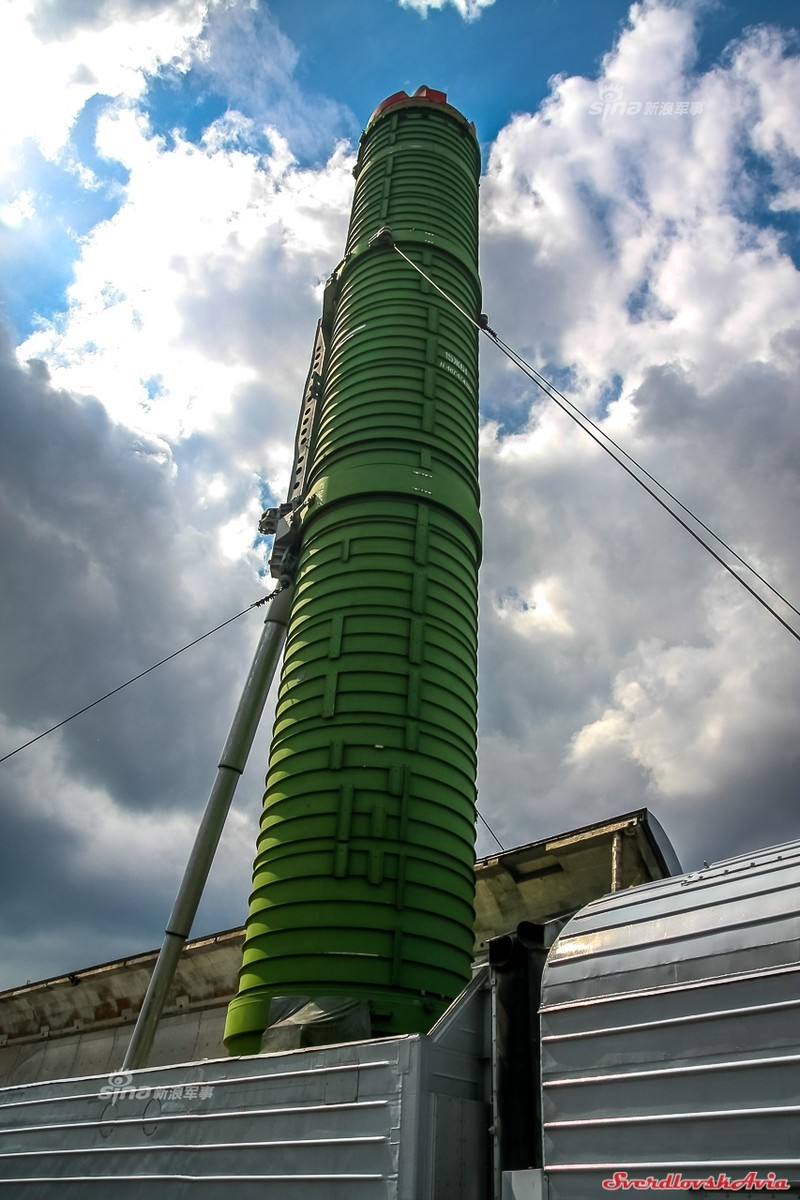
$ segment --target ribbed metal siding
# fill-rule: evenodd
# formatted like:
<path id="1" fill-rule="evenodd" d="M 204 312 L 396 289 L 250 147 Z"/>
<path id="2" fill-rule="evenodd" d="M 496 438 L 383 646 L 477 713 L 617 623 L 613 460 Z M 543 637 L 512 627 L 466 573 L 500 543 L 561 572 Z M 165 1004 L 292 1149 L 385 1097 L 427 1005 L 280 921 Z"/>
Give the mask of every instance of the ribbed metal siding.
<path id="1" fill-rule="evenodd" d="M 553 1200 L 601 1196 L 603 1181 L 622 1169 L 639 1178 L 681 1172 L 684 1179 L 722 1173 L 740 1179 L 752 1171 L 800 1181 L 800 960 L 797 919 L 800 906 L 800 842 L 729 860 L 705 870 L 599 899 L 571 920 L 551 953 L 544 975 L 541 1014 L 545 1168 Z"/>
<path id="2" fill-rule="evenodd" d="M 236 1197 L 317 1196 L 339 1200 L 397 1196 L 398 1133 L 401 1122 L 401 1054 L 409 1055 L 408 1045 L 367 1043 L 352 1047 L 180 1066 L 134 1073 L 131 1084 L 148 1095 L 124 1095 L 113 1104 L 99 1094 L 109 1083 L 108 1078 L 90 1077 L 0 1091 L 0 1195 L 22 1200 L 144 1197 L 146 1193 L 170 1200 L 185 1196 L 223 1200 Z"/>
<path id="3" fill-rule="evenodd" d="M 452 239 L 454 227 L 471 260 L 478 260 L 478 212 L 474 200 L 476 179 L 480 173 L 480 153 L 474 132 L 460 113 L 447 104 L 430 104 L 413 97 L 371 119 L 361 143 L 357 168 L 359 184 L 356 190 L 346 248 L 347 255 L 375 232 L 376 220 L 395 226 L 410 225 L 430 232 L 432 241 Z M 419 177 L 429 181 L 429 189 L 419 192 Z M 442 194 L 448 198 L 447 207 L 441 204 Z"/>
<path id="4" fill-rule="evenodd" d="M 217 1060 L 137 1071 L 122 1081 L 127 1091 L 113 1103 L 100 1094 L 114 1079 L 92 1076 L 0 1089 L 0 1200 L 232 1200 L 283 1198 L 293 1200 L 488 1200 L 488 1108 L 484 1094 L 486 973 L 471 984 L 429 1035 L 306 1049 L 251 1058 Z"/>

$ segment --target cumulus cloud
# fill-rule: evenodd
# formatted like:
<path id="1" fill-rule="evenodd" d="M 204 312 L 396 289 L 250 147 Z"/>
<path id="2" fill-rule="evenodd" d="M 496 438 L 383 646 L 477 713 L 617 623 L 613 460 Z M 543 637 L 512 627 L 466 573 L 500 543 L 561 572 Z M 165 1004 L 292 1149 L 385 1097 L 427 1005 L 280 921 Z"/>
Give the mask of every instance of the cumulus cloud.
<path id="1" fill-rule="evenodd" d="M 121 21 L 135 22 L 149 19 L 168 8 L 176 10 L 184 17 L 190 14 L 203 13 L 212 5 L 206 0 L 113 0 L 34 0 L 28 6 L 28 19 L 32 28 L 43 41 L 64 39 L 82 29 L 100 29 Z"/>
<path id="2" fill-rule="evenodd" d="M 4 338 L 0 355 L 0 524 L 4 554 L 0 704 L 4 753 L 256 600 L 264 591 L 246 557 L 228 558 L 218 540 L 218 528 L 241 502 L 221 442 L 207 451 L 217 475 L 233 479 L 232 495 L 209 489 L 213 514 L 196 500 L 197 476 L 176 461 L 167 445 L 112 420 L 98 401 L 54 388 L 41 361 L 18 367 Z M 27 930 L 49 925 L 48 912 L 69 910 L 61 951 L 48 959 L 28 956 L 23 978 L 65 969 L 82 956 L 81 937 L 92 960 L 114 941 L 116 952 L 156 941 L 206 796 L 261 620 L 255 612 L 63 730 L 2 764 L 3 980 L 10 987 L 25 954 Z M 225 852 L 207 904 L 212 927 L 235 924 L 243 913 L 248 873 L 232 887 Z M 242 797 L 253 830 L 264 752 Z M 236 817 L 228 835 L 242 856 Z"/>
<path id="3" fill-rule="evenodd" d="M 780 206 L 791 203 L 790 161 L 796 172 L 797 119 L 785 107 L 800 82 L 800 63 L 776 31 L 754 30 L 732 48 L 726 63 L 701 76 L 693 72 L 696 49 L 695 9 L 650 3 L 637 6 L 598 79 L 559 78 L 539 113 L 516 116 L 492 146 L 483 191 L 483 268 L 485 299 L 493 323 L 635 455 L 791 597 L 800 593 L 792 523 L 800 482 L 794 447 L 800 433 L 795 388 L 800 277 L 778 230 L 763 221 L 756 200 L 767 174 Z M 688 861 L 745 848 L 747 806 L 762 805 L 771 835 L 798 835 L 794 798 L 799 764 L 791 730 L 800 712 L 791 638 L 715 566 L 556 411 L 521 386 L 487 349 L 483 357 L 486 424 L 482 462 L 487 543 L 482 616 L 482 803 L 508 842 L 647 802 L 657 811 Z"/>
<path id="4" fill-rule="evenodd" d="M 210 430 L 220 416 L 233 413 L 238 398 L 257 389 L 268 413 L 258 445 L 270 438 L 289 437 L 318 305 L 317 286 L 335 260 L 342 241 L 352 183 L 352 155 L 340 145 L 322 170 L 299 169 L 280 134 L 270 133 L 271 153 L 261 157 L 230 144 L 230 117 L 211 126 L 201 147 L 176 138 L 171 148 L 152 135 L 143 116 L 124 106 L 107 114 L 100 122 L 97 141 L 101 152 L 124 163 L 130 173 L 125 200 L 114 217 L 96 226 L 84 240 L 66 313 L 43 325 L 20 348 L 20 357 L 47 360 L 55 383 L 73 390 L 99 395 L 115 418 L 171 440 Z"/>
<path id="5" fill-rule="evenodd" d="M 245 113 L 258 129 L 264 125 L 276 128 L 292 144 L 292 152 L 316 161 L 327 156 L 331 145 L 343 136 L 357 138 L 361 126 L 348 107 L 327 96 L 300 87 L 294 76 L 300 57 L 298 49 L 283 32 L 266 5 L 226 3 L 212 9 L 202 36 L 195 43 L 190 60 L 180 65 L 184 70 L 190 65 L 217 92 L 225 95 L 231 108 Z"/>
<path id="6" fill-rule="evenodd" d="M 96 94 L 136 98 L 143 94 L 148 73 L 184 54 L 203 29 L 208 5 L 200 0 L 164 4 L 125 2 L 72 4 L 59 2 L 37 4 L 28 0 L 5 6 L 2 17 L 3 35 L 0 39 L 0 104 L 5 112 L 14 114 L 13 121 L 4 121 L 0 135 L 0 169 L 8 170 L 18 162 L 26 141 L 30 139 L 47 158 L 57 157 L 67 141 L 73 122 L 87 101 Z"/>
<path id="7" fill-rule="evenodd" d="M 431 11 L 441 11 L 449 5 L 453 6 L 461 17 L 469 22 L 478 18 L 484 9 L 492 5 L 496 0 L 399 0 L 400 6 L 412 9 L 420 13 L 421 17 L 426 18 Z"/>

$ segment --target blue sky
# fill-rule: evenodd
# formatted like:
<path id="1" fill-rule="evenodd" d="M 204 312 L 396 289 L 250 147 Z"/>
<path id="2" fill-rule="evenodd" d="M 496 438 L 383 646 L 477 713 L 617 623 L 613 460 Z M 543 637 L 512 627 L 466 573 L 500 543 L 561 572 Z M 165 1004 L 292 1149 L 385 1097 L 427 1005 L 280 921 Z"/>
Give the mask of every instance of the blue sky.
<path id="1" fill-rule="evenodd" d="M 481 264 L 486 308 L 494 327 L 797 603 L 798 459 L 800 52 L 790 4 L 486 0 L 84 0 L 21 0 L 0 10 L 0 103 L 14 116 L 0 131 L 0 513 L 4 551 L 0 750 L 20 743 L 264 594 L 265 545 L 255 532 L 261 505 L 284 495 L 299 401 L 324 282 L 344 247 L 357 138 L 372 110 L 389 93 L 430 83 L 475 122 L 483 151 Z M 687 866 L 800 834 L 798 813 L 800 676 L 797 645 L 507 363 L 482 349 L 482 482 L 486 548 L 481 580 L 480 807 L 507 847 L 647 804 L 661 820 Z M 0 767 L 5 836 L 0 851 L 0 987 L 78 967 L 157 944 L 257 632 L 246 620 Z M 232 926 L 243 920 L 269 736 L 267 719 L 227 830 L 196 932 Z M 494 845 L 479 826 L 478 852 Z"/>
<path id="2" fill-rule="evenodd" d="M 391 87 L 411 91 L 422 81 L 431 81 L 475 120 L 485 154 L 511 115 L 535 110 L 548 93 L 552 75 L 595 77 L 615 36 L 624 26 L 630 6 L 622 0 L 572 0 L 568 6 L 555 0 L 497 0 L 468 21 L 449 3 L 421 18 L 419 9 L 397 3 L 351 0 L 322 5 L 315 0 L 280 0 L 241 11 L 240 21 L 256 42 L 267 41 L 277 32 L 290 40 L 297 55 L 291 76 L 312 111 L 315 96 L 324 108 L 332 96 L 345 109 L 336 128 L 325 122 L 317 137 L 312 116 L 292 147 L 300 163 L 315 165 L 327 158 L 337 137 L 354 136 L 391 79 Z M 2 300 L 5 319 L 20 338 L 31 332 L 38 317 L 48 318 L 66 306 L 65 294 L 79 250 L 78 240 L 98 222 L 109 218 L 123 201 L 126 173 L 122 166 L 97 154 L 93 141 L 98 117 L 116 101 L 113 95 L 96 93 L 77 112 L 61 162 L 45 158 L 30 144 L 16 171 L 7 172 L 0 195 L 0 206 L 32 186 L 40 198 L 35 221 L 12 237 L 4 230 Z M 152 133 L 171 140 L 176 130 L 191 143 L 199 143 L 210 124 L 231 106 L 230 88 L 217 88 L 206 70 L 167 61 L 144 71 L 139 107 L 148 117 Z M 720 62 L 743 31 L 755 23 L 783 25 L 788 11 L 785 1 L 773 0 L 759 5 L 720 3 L 701 5 L 695 64 L 697 72 L 707 71 Z M 260 94 L 266 108 L 281 104 L 274 79 Z M 89 189 L 75 175 L 76 163 L 91 170 L 95 177 Z M 780 218 L 786 232 L 797 236 L 796 219 Z M 251 116 L 252 96 L 236 96 L 243 110 Z"/>

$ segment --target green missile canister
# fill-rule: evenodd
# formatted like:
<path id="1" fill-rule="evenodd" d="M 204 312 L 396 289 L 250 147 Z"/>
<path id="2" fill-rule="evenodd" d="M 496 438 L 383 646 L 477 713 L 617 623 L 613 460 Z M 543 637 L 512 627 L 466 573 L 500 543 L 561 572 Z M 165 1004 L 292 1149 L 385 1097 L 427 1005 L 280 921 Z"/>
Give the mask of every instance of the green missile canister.
<path id="1" fill-rule="evenodd" d="M 329 282 L 300 426 L 293 489 L 270 529 L 289 531 L 296 548 L 279 569 L 294 575 L 295 589 L 279 692 L 238 993 L 229 1007 L 224 1041 L 232 1054 L 258 1053 L 273 997 L 337 997 L 369 1002 L 373 1033 L 425 1032 L 469 980 L 472 959 L 477 696 L 477 578 L 481 547 L 478 477 L 478 353 L 476 328 L 397 251 L 405 255 L 477 322 L 482 304 L 477 266 L 479 150 L 473 126 L 436 91 L 422 87 L 414 96 L 396 93 L 378 107 L 362 136 L 355 171 L 356 185 L 345 256 Z"/>

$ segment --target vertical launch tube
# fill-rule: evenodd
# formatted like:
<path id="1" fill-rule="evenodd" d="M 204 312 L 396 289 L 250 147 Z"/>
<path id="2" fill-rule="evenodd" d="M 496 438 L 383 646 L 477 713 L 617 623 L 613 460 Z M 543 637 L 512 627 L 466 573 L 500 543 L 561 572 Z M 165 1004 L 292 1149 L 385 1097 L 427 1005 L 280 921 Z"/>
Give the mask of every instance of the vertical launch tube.
<path id="1" fill-rule="evenodd" d="M 323 324 L 327 348 L 304 502 L 296 586 L 280 686 L 238 993 L 229 1008 L 224 1039 L 231 1054 L 258 1053 L 273 996 L 343 997 L 369 1001 L 374 1033 L 425 1032 L 470 978 L 473 938 L 476 729 L 477 577 L 481 547 L 477 454 L 478 332 L 393 249 L 396 245 L 477 320 L 481 297 L 477 265 L 479 150 L 473 126 L 437 92 L 424 87 L 411 97 L 399 92 L 377 108 L 361 139 L 346 254 L 328 286 Z"/>

